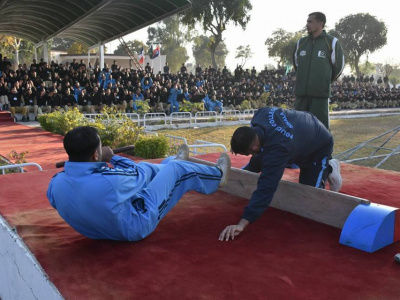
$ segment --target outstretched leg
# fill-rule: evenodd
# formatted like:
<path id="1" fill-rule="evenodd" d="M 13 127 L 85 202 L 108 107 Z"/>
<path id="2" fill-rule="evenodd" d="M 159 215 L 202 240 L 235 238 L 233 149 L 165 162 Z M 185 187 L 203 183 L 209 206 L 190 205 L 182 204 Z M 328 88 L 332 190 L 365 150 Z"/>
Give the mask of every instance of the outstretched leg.
<path id="1" fill-rule="evenodd" d="M 150 211 L 156 212 L 154 217 L 158 220 L 157 222 L 163 218 L 168 212 L 181 198 L 186 192 L 193 190 L 205 194 L 209 194 L 215 192 L 217 189 L 222 176 L 220 169 L 213 167 L 193 163 L 184 161 L 170 161 L 154 178 L 152 182 L 141 192 L 137 195 L 144 199 L 146 204 Z"/>
<path id="2" fill-rule="evenodd" d="M 209 194 L 215 192 L 220 184 L 225 184 L 227 180 L 227 176 L 230 169 L 230 161 L 227 155 L 223 154 L 218 162 L 218 167 L 214 167 L 183 161 L 171 161 L 164 166 L 157 174 L 149 185 L 141 192 L 136 196 L 144 200 L 144 204 L 146 211 L 140 215 L 142 231 L 143 236 L 149 235 L 156 227 L 162 218 L 172 209 L 185 193 L 192 190 L 204 194 Z"/>

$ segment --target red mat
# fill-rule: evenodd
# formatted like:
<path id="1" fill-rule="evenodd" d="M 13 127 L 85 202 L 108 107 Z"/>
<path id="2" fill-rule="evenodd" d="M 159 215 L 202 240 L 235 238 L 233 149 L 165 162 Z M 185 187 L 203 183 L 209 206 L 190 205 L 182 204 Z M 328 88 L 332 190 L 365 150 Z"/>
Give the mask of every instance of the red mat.
<path id="1" fill-rule="evenodd" d="M 399 275 L 400 265 L 394 262 L 393 257 L 400 249 L 400 242 L 371 254 L 338 244 L 341 230 L 271 208 L 255 223 L 249 226 L 244 233 L 232 242 L 218 242 L 218 235 L 225 226 L 237 222 L 246 203 L 244 199 L 221 192 L 208 196 L 192 193 L 185 196 L 160 224 L 157 230 L 145 240 L 135 243 L 91 240 L 82 236 L 66 225 L 47 201 L 45 194 L 48 183 L 57 170 L 0 176 L 0 213 L 18 232 L 61 293 L 68 299 L 339 299 L 399 299 L 400 293 Z M 400 173 L 344 165 L 342 169 L 344 180 L 343 191 L 378 202 L 399 207 L 398 197 Z M 235 167 L 243 166 L 248 158 L 236 156 L 231 158 Z M 285 173 L 285 178 L 294 178 L 298 175 L 293 169 Z M 215 161 L 218 155 L 208 155 L 208 160 Z M 37 153 L 34 144 L 32 144 L 32 153 Z"/>
<path id="2" fill-rule="evenodd" d="M 12 117 L 10 112 L 8 111 L 0 111 L 0 123 L 7 123 L 14 122 L 13 118 Z"/>
<path id="3" fill-rule="evenodd" d="M 25 157 L 26 161 L 29 162 L 37 163 L 42 166 L 43 169 L 54 169 L 55 162 L 67 159 L 67 156 L 63 148 L 62 143 L 63 138 L 62 136 L 45 131 L 40 128 L 34 128 L 16 123 L 11 122 L 9 123 L 0 123 L 0 154 L 7 157 L 12 150 L 15 150 L 19 155 L 23 152 L 28 152 Z M 38 169 L 35 167 L 27 167 L 25 169 L 33 171 Z"/>

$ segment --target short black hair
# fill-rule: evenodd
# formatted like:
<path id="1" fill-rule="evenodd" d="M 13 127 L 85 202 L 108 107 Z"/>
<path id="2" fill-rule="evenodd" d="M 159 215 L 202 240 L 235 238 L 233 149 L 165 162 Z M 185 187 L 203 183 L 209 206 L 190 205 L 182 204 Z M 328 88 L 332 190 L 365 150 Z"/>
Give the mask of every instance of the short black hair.
<path id="1" fill-rule="evenodd" d="M 311 13 L 307 16 L 315 16 L 315 18 L 318 22 L 319 21 L 323 23 L 323 28 L 325 27 L 326 19 L 326 17 L 324 13 L 320 12 L 315 12 Z"/>
<path id="2" fill-rule="evenodd" d="M 233 134 L 231 140 L 231 151 L 236 154 L 243 154 L 247 155 L 249 153 L 250 147 L 256 136 L 256 132 L 254 128 L 247 126 L 244 126 L 237 128 Z"/>
<path id="3" fill-rule="evenodd" d="M 69 157 L 69 161 L 80 162 L 85 162 L 90 161 L 91 156 L 100 145 L 100 138 L 97 129 L 93 127 L 87 126 L 79 126 L 69 131 L 65 136 L 63 142 L 64 147 Z"/>

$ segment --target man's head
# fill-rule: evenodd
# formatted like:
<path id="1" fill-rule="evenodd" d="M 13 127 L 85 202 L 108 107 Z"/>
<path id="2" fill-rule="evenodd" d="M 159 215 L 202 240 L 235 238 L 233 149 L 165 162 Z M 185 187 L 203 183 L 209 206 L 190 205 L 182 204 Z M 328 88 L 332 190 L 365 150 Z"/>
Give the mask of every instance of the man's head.
<path id="1" fill-rule="evenodd" d="M 231 139 L 231 152 L 236 154 L 249 155 L 254 155 L 260 152 L 261 148 L 260 142 L 258 137 L 254 128 L 248 126 L 244 126 L 236 129 Z"/>
<path id="2" fill-rule="evenodd" d="M 308 15 L 307 24 L 306 26 L 308 34 L 312 35 L 314 38 L 320 35 L 322 32 L 326 22 L 326 15 L 320 12 L 313 12 Z"/>
<path id="3" fill-rule="evenodd" d="M 67 133 L 64 138 L 63 144 L 66 151 L 69 157 L 69 161 L 74 162 L 86 162 L 101 161 L 102 157 L 101 142 L 100 137 L 96 128 L 88 126 L 81 126 L 75 128 Z"/>

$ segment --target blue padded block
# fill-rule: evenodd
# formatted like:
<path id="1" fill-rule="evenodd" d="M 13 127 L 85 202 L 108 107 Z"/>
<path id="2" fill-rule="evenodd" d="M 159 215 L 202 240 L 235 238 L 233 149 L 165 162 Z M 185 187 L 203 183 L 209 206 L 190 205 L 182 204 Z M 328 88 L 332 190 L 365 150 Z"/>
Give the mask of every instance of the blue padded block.
<path id="1" fill-rule="evenodd" d="M 340 240 L 340 244 L 346 245 L 352 247 L 368 252 L 374 252 L 394 242 L 394 234 L 395 212 L 398 208 L 372 203 L 368 205 L 362 204 L 358 205 L 351 213 L 347 219 L 341 233 Z"/>

